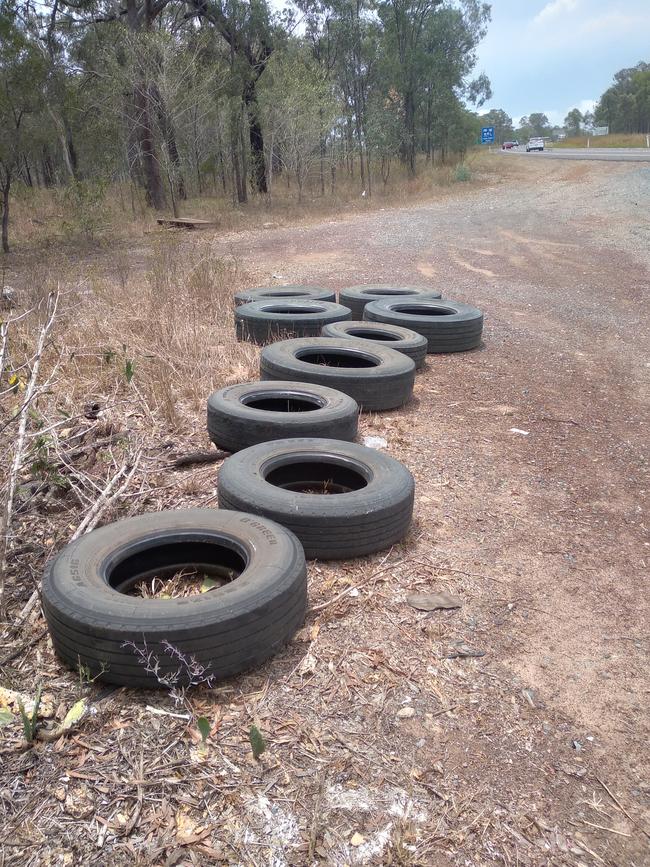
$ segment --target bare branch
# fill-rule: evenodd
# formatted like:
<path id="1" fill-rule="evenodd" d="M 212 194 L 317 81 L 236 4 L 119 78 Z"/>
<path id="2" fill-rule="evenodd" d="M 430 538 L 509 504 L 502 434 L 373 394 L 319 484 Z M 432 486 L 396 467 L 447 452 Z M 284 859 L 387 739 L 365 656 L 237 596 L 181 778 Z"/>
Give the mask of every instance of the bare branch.
<path id="1" fill-rule="evenodd" d="M 0 616 L 4 616 L 5 607 L 4 590 L 13 511 L 13 507 L 18 476 L 22 465 L 29 406 L 35 393 L 41 360 L 47 339 L 55 322 L 59 298 L 58 291 L 49 293 L 46 304 L 46 310 L 47 318 L 40 332 L 29 381 L 26 390 L 25 400 L 18 414 L 19 422 L 17 435 L 14 450 L 14 456 L 10 471 L 5 507 L 0 528 Z"/>

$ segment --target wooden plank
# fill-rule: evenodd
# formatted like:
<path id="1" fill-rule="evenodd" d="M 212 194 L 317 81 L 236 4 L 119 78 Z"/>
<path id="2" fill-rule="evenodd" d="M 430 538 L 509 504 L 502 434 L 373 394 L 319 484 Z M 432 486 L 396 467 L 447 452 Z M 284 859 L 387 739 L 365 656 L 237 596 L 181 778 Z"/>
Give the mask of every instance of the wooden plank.
<path id="1" fill-rule="evenodd" d="M 216 227 L 219 222 L 200 219 L 186 218 L 158 218 L 157 223 L 162 226 L 174 228 L 184 228 L 188 229 L 212 227 Z"/>

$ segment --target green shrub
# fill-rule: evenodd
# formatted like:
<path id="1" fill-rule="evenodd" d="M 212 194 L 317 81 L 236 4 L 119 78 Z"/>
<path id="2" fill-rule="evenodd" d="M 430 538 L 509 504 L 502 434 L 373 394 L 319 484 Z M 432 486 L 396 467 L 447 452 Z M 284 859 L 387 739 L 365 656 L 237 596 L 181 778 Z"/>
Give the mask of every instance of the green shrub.
<path id="1" fill-rule="evenodd" d="M 81 180 L 74 180 L 65 187 L 62 196 L 66 216 L 63 222 L 63 229 L 70 238 L 80 234 L 92 241 L 99 229 L 105 227 L 107 223 L 105 206 L 106 184 L 104 180 L 91 181 Z"/>

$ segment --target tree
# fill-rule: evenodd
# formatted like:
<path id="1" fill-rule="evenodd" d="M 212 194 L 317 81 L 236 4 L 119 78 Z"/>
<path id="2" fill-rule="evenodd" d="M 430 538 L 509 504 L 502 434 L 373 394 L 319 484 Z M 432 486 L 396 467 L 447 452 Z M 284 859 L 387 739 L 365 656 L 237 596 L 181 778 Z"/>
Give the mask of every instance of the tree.
<path id="1" fill-rule="evenodd" d="M 452 138 L 448 135 L 450 124 L 457 116 L 457 102 L 462 99 L 479 106 L 491 95 L 489 81 L 484 74 L 471 81 L 470 76 L 477 62 L 476 47 L 485 34 L 490 15 L 490 5 L 474 0 L 465 0 L 458 6 L 445 5 L 439 0 L 380 0 L 378 12 L 384 26 L 384 52 L 392 62 L 392 81 L 402 100 L 403 112 L 403 130 L 402 159 L 411 175 L 415 173 L 417 150 L 424 150 L 429 159 L 437 146 L 445 156 Z"/>
<path id="2" fill-rule="evenodd" d="M 550 134 L 550 126 L 549 121 L 546 115 L 542 113 L 533 113 L 528 116 L 528 124 L 532 132 L 532 137 L 543 137 Z"/>
<path id="3" fill-rule="evenodd" d="M 582 113 L 577 108 L 573 108 L 565 117 L 564 124 L 568 136 L 576 137 L 580 135 L 582 130 L 582 126 L 584 119 Z"/>
<path id="4" fill-rule="evenodd" d="M 500 144 L 514 137 L 513 121 L 511 117 L 504 111 L 500 109 L 494 109 L 480 116 L 481 126 L 493 126 L 495 131 L 495 141 Z"/>
<path id="5" fill-rule="evenodd" d="M 622 69 L 614 75 L 614 84 L 603 93 L 594 111 L 594 121 L 597 126 L 609 126 L 610 133 L 650 133 L 650 101 L 648 94 L 650 87 L 650 63 L 641 61 L 634 67 Z"/>
<path id="6" fill-rule="evenodd" d="M 252 167 L 252 178 L 255 189 L 261 193 L 267 193 L 266 171 L 264 161 L 264 141 L 257 99 L 257 85 L 271 57 L 278 32 L 272 25 L 269 7 L 266 0 L 232 0 L 224 4 L 216 0 L 190 0 L 194 15 L 211 23 L 229 47 L 233 74 L 239 79 L 247 123 Z"/>
<path id="7" fill-rule="evenodd" d="M 462 152 L 475 119 L 465 106 L 480 107 L 491 93 L 486 75 L 475 75 L 476 48 L 488 28 L 489 6 L 479 0 L 296 0 L 306 23 L 300 34 L 293 13 L 271 14 L 269 0 L 41 0 L 37 5 L 20 0 L 0 0 L 2 74 L 0 149 L 3 210 L 6 225 L 16 184 L 101 188 L 113 182 L 130 183 L 131 207 L 178 208 L 185 196 L 205 195 L 212 183 L 215 192 L 245 203 L 250 190 L 265 193 L 272 188 L 274 171 L 295 174 L 300 197 L 317 162 L 320 193 L 325 196 L 327 166 L 334 191 L 337 167 L 344 167 L 370 196 L 375 171 L 386 185 L 396 155 L 413 175 L 421 153 L 429 160 Z M 495 125 L 501 138 L 510 120 L 497 114 Z"/>
<path id="8" fill-rule="evenodd" d="M 378 94 L 374 96 L 368 106 L 367 137 L 369 153 L 375 155 L 380 161 L 382 182 L 385 189 L 390 175 L 392 160 L 399 155 L 402 142 L 402 107 L 400 97 L 396 90 L 392 89 L 385 98 Z"/>
<path id="9" fill-rule="evenodd" d="M 273 164 L 273 158 L 277 155 L 286 169 L 295 173 L 299 194 L 299 201 L 302 201 L 305 182 L 313 165 L 320 159 L 320 142 L 325 131 L 330 127 L 335 115 L 335 107 L 330 88 L 321 70 L 305 53 L 300 52 L 293 56 L 275 56 L 268 65 L 260 85 L 261 113 L 270 143 L 269 164 Z"/>
<path id="10" fill-rule="evenodd" d="M 16 24 L 17 18 L 13 2 L 3 1 L 0 7 L 0 185 L 2 221 L 1 237 L 2 249 L 5 254 L 10 251 L 9 242 L 10 199 L 12 184 L 17 176 L 29 177 L 28 155 L 34 142 L 33 131 L 35 114 L 43 110 L 42 92 L 44 81 L 45 65 L 43 56 L 23 28 Z"/>

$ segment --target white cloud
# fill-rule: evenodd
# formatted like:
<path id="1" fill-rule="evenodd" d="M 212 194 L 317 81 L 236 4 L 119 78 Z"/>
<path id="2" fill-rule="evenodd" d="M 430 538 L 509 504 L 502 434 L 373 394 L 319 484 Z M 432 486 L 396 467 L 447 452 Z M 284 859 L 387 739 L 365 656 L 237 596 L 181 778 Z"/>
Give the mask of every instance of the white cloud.
<path id="1" fill-rule="evenodd" d="M 549 122 L 552 127 L 559 127 L 563 125 L 565 117 L 573 108 L 577 108 L 583 115 L 587 112 L 593 112 L 596 104 L 596 100 L 590 99 L 582 99 L 576 103 L 567 107 L 563 110 L 555 109 L 549 109 L 544 112 L 548 118 Z"/>
<path id="2" fill-rule="evenodd" d="M 579 0 L 551 0 L 551 2 L 547 3 L 533 19 L 535 24 L 543 24 L 565 13 L 573 11 L 579 4 Z"/>
<path id="3" fill-rule="evenodd" d="M 611 38 L 613 34 L 621 35 L 634 32 L 641 28 L 647 27 L 650 23 L 650 12 L 638 14 L 629 14 L 618 12 L 611 12 L 592 18 L 586 20 L 582 26 L 582 31 L 586 34 L 607 34 L 608 38 Z"/>

